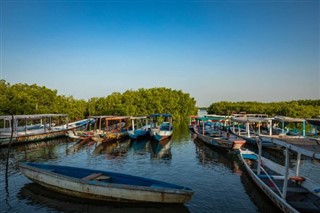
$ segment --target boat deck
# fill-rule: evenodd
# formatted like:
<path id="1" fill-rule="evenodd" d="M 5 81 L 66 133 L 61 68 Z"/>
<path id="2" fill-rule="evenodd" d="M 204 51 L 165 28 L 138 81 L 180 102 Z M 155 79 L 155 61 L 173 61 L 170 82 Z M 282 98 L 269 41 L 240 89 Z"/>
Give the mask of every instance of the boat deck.
<path id="1" fill-rule="evenodd" d="M 289 145 L 292 150 L 298 151 L 306 155 L 315 159 L 320 160 L 320 140 L 315 138 L 296 137 L 279 137 L 273 136 L 272 138 L 277 140 L 273 142 L 277 142 L 276 143 L 285 147 Z M 280 142 L 281 143 L 282 140 L 282 144 L 280 144 L 278 143 Z"/>

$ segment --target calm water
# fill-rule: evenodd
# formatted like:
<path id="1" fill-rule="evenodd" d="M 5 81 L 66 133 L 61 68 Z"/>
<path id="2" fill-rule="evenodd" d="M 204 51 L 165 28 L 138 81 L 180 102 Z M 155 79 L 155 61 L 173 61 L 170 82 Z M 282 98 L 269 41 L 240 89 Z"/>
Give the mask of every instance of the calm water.
<path id="1" fill-rule="evenodd" d="M 5 163 L 6 149 L 0 149 L 0 184 L 1 212 L 126 212 L 258 212 L 276 212 L 277 210 L 251 182 L 246 173 L 241 170 L 236 155 L 217 151 L 192 138 L 192 136 L 188 131 L 187 123 L 176 123 L 174 135 L 171 140 L 164 143 L 160 143 L 148 141 L 134 141 L 126 140 L 105 146 L 97 146 L 93 143 L 89 144 L 80 144 L 62 139 L 25 146 L 15 147 L 11 152 L 9 163 L 9 178 L 7 186 L 5 179 Z M 191 201 L 183 205 L 130 205 L 121 203 L 93 202 L 59 194 L 49 191 L 33 183 L 23 176 L 17 167 L 17 162 L 31 161 L 63 165 L 99 169 L 136 175 L 160 180 L 190 187 L 195 193 Z"/>

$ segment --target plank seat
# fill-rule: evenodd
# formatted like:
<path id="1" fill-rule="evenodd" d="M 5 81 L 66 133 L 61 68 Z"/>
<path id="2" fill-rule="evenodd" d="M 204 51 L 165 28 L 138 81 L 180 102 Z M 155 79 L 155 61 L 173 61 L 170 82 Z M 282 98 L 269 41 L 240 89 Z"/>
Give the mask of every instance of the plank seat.
<path id="1" fill-rule="evenodd" d="M 306 189 L 302 187 L 288 187 L 287 190 L 287 192 L 296 193 L 298 193 L 305 194 L 310 192 Z M 276 187 L 270 187 L 273 191 L 277 191 Z M 279 187 L 278 185 L 279 188 L 281 192 L 282 190 L 282 186 Z"/>
<path id="2" fill-rule="evenodd" d="M 320 210 L 320 208 L 315 205 L 314 203 L 306 201 L 288 201 L 289 204 L 295 208 L 302 212 L 319 212 Z"/>
<path id="3" fill-rule="evenodd" d="M 82 180 L 92 180 L 97 178 L 103 174 L 101 173 L 93 173 L 89 175 L 82 178 Z"/>
<path id="4" fill-rule="evenodd" d="M 306 189 L 302 187 L 288 187 L 287 190 L 288 192 L 301 193 L 308 193 L 310 192 Z"/>

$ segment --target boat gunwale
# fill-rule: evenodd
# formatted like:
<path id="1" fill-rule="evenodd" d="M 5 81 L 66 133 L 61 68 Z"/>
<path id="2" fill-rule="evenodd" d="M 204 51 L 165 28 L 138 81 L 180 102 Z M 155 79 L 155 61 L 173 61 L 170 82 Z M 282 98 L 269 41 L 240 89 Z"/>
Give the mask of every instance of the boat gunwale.
<path id="1" fill-rule="evenodd" d="M 284 211 L 283 209 L 282 209 L 282 205 L 284 206 L 291 212 L 297 213 L 300 211 L 298 211 L 294 208 L 282 198 L 268 186 L 258 177 L 246 162 L 243 156 L 242 150 L 241 149 L 239 154 L 241 158 L 242 163 L 245 165 L 246 169 L 246 170 L 249 175 L 254 181 L 258 187 L 262 190 L 273 203 L 279 208 Z M 257 155 L 257 154 L 253 152 L 249 151 L 252 152 L 249 154 L 254 154 L 256 157 Z M 281 206 L 278 205 L 281 205 L 277 202 L 275 201 L 279 201 L 282 204 Z M 266 192 L 267 190 L 268 192 L 268 193 Z M 272 198 L 270 197 L 271 195 L 272 197 Z"/>

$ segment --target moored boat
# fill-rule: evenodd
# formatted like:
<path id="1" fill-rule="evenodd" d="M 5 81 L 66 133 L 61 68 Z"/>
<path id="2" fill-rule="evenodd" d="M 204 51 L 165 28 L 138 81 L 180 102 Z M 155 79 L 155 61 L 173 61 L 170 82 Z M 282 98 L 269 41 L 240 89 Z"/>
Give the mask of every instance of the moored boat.
<path id="1" fill-rule="evenodd" d="M 197 138 L 207 144 L 215 147 L 224 149 L 229 150 L 235 150 L 239 149 L 245 144 L 245 140 L 236 136 L 232 135 L 228 132 L 222 130 L 218 128 L 214 128 L 214 123 L 211 125 L 213 128 L 207 128 L 205 131 L 205 124 L 208 120 L 208 118 L 206 117 L 198 117 L 200 118 L 196 118 L 197 122 L 197 125 L 194 125 L 194 131 L 197 136 Z"/>
<path id="2" fill-rule="evenodd" d="M 151 116 L 150 114 L 151 125 L 150 136 L 154 139 L 158 141 L 160 141 L 171 137 L 173 132 L 172 119 L 172 115 L 170 114 L 152 114 Z"/>
<path id="3" fill-rule="evenodd" d="M 190 188 L 151 179 L 124 174 L 90 169 L 63 166 L 26 162 L 19 165 L 22 173 L 31 180 L 41 185 L 58 192 L 74 196 L 90 199 L 125 202 L 140 202 L 163 203 L 184 203 L 191 199 L 193 192 Z"/>
<path id="4" fill-rule="evenodd" d="M 151 127 L 149 123 L 148 125 L 148 120 L 146 116 L 141 116 L 139 117 L 130 117 L 130 118 L 132 122 L 132 129 L 128 131 L 128 134 L 130 138 L 134 139 L 143 138 L 141 137 L 146 137 L 149 133 L 150 127 Z"/>
<path id="5" fill-rule="evenodd" d="M 313 154 L 309 152 L 304 152 L 302 148 L 297 147 L 292 144 L 280 143 L 276 144 L 285 148 L 285 167 L 279 164 L 262 156 L 262 145 L 259 141 L 259 155 L 249 150 L 240 150 L 240 158 L 243 163 L 248 174 L 255 183 L 267 196 L 270 200 L 284 212 L 320 212 L 320 184 L 314 179 L 303 177 L 300 171 L 301 159 L 301 155 L 305 155 L 313 158 L 320 159 L 319 150 Z M 290 161 L 289 156 L 289 150 L 297 153 L 296 167 L 295 171 L 289 169 L 289 165 Z"/>
<path id="6" fill-rule="evenodd" d="M 69 130 L 79 130 L 85 128 L 87 124 L 91 124 L 93 121 L 89 119 L 85 119 L 69 123 L 67 117 L 69 116 L 65 114 L 37 114 L 35 115 L 24 115 L 4 116 L 0 116 L 0 120 L 3 120 L 5 125 L 8 125 L 9 127 L 4 127 L 5 131 L 2 132 L 0 128 L 0 146 L 5 146 L 9 145 L 12 131 L 12 144 L 17 144 L 45 140 L 65 136 Z M 24 131 L 19 131 L 18 125 L 23 121 L 26 127 L 29 120 L 40 120 L 42 124 L 40 128 L 35 128 L 27 129 L 29 128 L 24 128 Z M 59 123 L 66 123 L 62 125 L 53 125 L 53 119 L 57 119 Z M 6 130 L 10 127 L 10 133 Z M 61 118 L 65 118 L 63 122 Z"/>
<path id="7" fill-rule="evenodd" d="M 105 122 L 105 126 L 104 130 L 100 131 L 99 134 L 95 134 L 95 135 L 92 139 L 97 142 L 109 142 L 127 137 L 128 135 L 129 122 L 130 118 L 129 116 L 105 116 L 104 118 Z"/>

